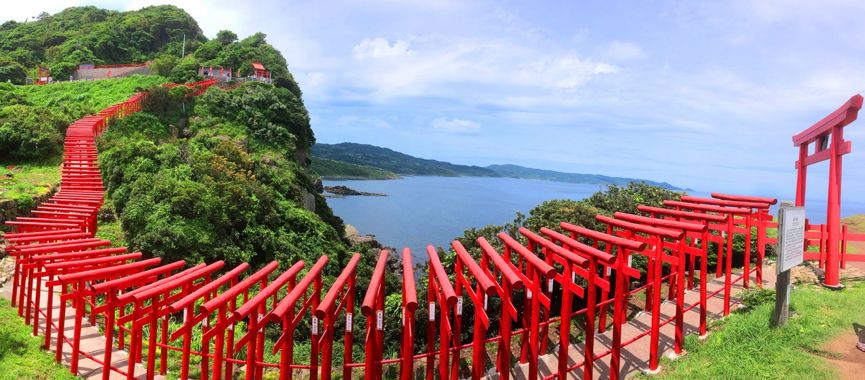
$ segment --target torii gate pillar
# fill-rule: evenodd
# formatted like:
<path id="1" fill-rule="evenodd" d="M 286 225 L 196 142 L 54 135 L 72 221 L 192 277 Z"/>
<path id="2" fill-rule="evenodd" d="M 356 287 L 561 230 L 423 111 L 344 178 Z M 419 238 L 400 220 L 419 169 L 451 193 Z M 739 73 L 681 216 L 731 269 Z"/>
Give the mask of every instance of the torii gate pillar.
<path id="1" fill-rule="evenodd" d="M 828 236 L 826 250 L 826 267 L 823 285 L 830 288 L 840 288 L 839 278 L 841 233 L 840 216 L 841 183 L 842 173 L 842 156 L 852 151 L 852 143 L 843 139 L 843 128 L 856 119 L 863 104 L 863 97 L 858 94 L 852 97 L 842 106 L 806 130 L 792 137 L 794 145 L 799 147 L 799 158 L 796 162 L 797 176 L 796 206 L 804 206 L 808 165 L 830 160 L 826 225 Z M 809 154 L 809 147 L 811 143 L 817 143 L 814 152 Z"/>

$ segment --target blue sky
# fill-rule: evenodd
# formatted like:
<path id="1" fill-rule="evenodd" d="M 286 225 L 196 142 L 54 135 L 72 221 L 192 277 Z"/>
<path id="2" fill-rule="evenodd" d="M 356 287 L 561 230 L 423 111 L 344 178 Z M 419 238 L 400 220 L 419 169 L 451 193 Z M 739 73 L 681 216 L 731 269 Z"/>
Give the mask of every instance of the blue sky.
<path id="1" fill-rule="evenodd" d="M 125 11 L 156 3 L 175 3 L 190 12 L 210 38 L 223 28 L 245 36 L 261 30 L 286 57 L 304 92 L 318 141 L 328 143 L 349 141 L 383 146 L 417 156 L 477 165 L 509 163 L 563 171 L 647 178 L 701 190 L 771 195 L 789 199 L 794 191 L 796 153 L 790 136 L 811 125 L 865 87 L 865 2 L 825 0 L 701 1 L 571 1 L 567 2 L 415 1 L 199 1 L 168 2 L 131 0 L 82 2 Z M 846 128 L 846 138 L 855 142 L 853 152 L 845 157 L 844 200 L 859 201 L 865 192 L 865 119 Z M 45 1 L 4 7 L 4 18 L 24 19 L 45 10 L 53 13 L 78 1 Z M 827 162 L 810 173 L 809 196 L 825 199 Z"/>

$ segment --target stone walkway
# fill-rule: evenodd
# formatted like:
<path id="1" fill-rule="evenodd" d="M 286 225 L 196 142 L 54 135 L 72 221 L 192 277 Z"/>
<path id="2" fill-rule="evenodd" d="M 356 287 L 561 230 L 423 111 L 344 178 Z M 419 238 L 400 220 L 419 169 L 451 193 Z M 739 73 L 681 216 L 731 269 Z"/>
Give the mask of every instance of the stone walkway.
<path id="1" fill-rule="evenodd" d="M 646 335 L 622 349 L 620 378 L 624 379 L 630 374 L 647 368 L 650 354 L 649 347 L 650 335 Z M 622 341 L 626 341 L 648 330 L 651 323 L 651 313 L 643 312 L 630 320 L 622 329 Z M 672 352 L 675 322 L 671 322 L 660 329 L 660 344 L 659 351 L 662 356 Z M 715 296 L 707 299 L 707 317 L 708 321 L 721 318 L 723 309 L 723 291 Z M 699 310 L 695 308 L 684 314 L 685 335 L 699 333 Z M 612 329 L 608 328 L 604 334 L 595 334 L 595 356 L 609 351 L 612 340 Z M 550 375 L 557 368 L 558 358 L 553 353 L 541 357 L 539 368 L 539 377 Z M 610 359 L 609 355 L 594 362 L 594 379 L 609 379 L 609 363 Z M 569 366 L 583 362 L 584 344 L 572 345 L 569 354 Z M 661 322 L 675 316 L 675 302 L 667 301 L 661 304 Z M 763 288 L 774 289 L 774 267 L 764 266 Z M 527 378 L 528 364 L 521 364 L 511 370 L 511 378 L 518 380 Z M 710 273 L 710 280 L 707 284 L 707 290 L 709 294 L 723 287 L 724 276 L 715 280 Z M 686 307 L 699 301 L 700 292 L 696 289 L 686 292 L 684 302 Z M 736 295 L 742 291 L 741 281 L 732 287 L 732 303 L 737 302 Z M 568 373 L 568 379 L 578 379 L 582 377 L 582 369 Z M 751 288 L 755 287 L 755 276 L 751 275 Z M 742 274 L 733 273 L 733 279 Z M 732 305 L 730 310 L 735 310 L 737 305 Z M 642 293 L 634 296 L 642 298 Z"/>
<path id="2" fill-rule="evenodd" d="M 104 354 L 105 338 L 98 328 L 89 323 L 88 318 L 84 318 L 82 322 L 81 341 L 80 349 L 88 354 L 101 359 Z M 82 355 L 79 359 L 78 375 L 87 380 L 102 379 L 102 365 Z M 112 363 L 115 368 L 126 368 L 128 364 L 128 353 L 114 346 L 112 353 Z M 69 338 L 73 334 L 76 311 L 67 305 L 64 331 L 64 335 Z M 59 298 L 55 289 L 52 316 L 56 327 L 59 321 Z M 65 366 L 70 367 L 71 351 L 71 345 L 63 344 L 62 362 Z M 11 281 L 0 287 L 0 297 L 11 299 Z M 146 379 L 145 369 L 138 363 L 135 370 L 137 379 Z M 44 328 L 45 322 L 44 315 L 40 315 L 39 339 L 43 341 L 45 333 Z M 47 291 L 43 285 L 43 292 L 40 306 L 42 310 L 47 309 Z M 51 355 L 54 355 L 56 344 L 56 329 L 52 329 Z M 126 377 L 112 370 L 110 379 L 126 379 Z M 156 379 L 164 378 L 157 375 Z M 25 323 L 22 317 L 21 324 Z"/>

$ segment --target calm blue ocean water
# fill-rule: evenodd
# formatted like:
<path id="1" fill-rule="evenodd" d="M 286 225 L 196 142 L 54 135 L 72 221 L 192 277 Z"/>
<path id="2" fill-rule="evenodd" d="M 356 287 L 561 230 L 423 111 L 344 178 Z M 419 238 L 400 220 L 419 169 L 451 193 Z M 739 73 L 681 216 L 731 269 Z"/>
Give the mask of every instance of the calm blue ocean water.
<path id="1" fill-rule="evenodd" d="M 563 198 L 582 199 L 605 187 L 601 185 L 578 184 L 522 179 L 467 177 L 408 177 L 397 180 L 324 181 L 327 186 L 344 185 L 360 191 L 387 193 L 387 197 L 359 196 L 327 199 L 336 214 L 359 229 L 362 234 L 372 234 L 385 245 L 395 247 L 409 247 L 417 258 L 425 258 L 425 245 L 447 246 L 453 238 L 461 235 L 468 228 L 509 222 L 513 220 L 516 211 L 527 212 L 543 201 Z M 813 223 L 822 223 L 825 219 L 825 201 L 808 200 L 806 210 Z M 865 212 L 865 204 L 845 200 L 842 206 L 842 216 Z M 690 191 L 692 195 L 709 197 L 708 193 Z"/>

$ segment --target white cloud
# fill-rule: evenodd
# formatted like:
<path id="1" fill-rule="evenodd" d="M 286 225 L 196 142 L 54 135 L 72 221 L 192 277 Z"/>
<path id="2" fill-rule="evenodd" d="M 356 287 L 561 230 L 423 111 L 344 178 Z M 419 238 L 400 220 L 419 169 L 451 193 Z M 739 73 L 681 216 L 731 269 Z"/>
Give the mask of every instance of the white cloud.
<path id="1" fill-rule="evenodd" d="M 410 44 L 403 40 L 395 40 L 392 44 L 386 39 L 378 37 L 379 38 L 366 38 L 356 45 L 353 49 L 353 54 L 356 59 L 361 60 L 372 58 L 394 57 L 410 55 L 412 53 L 410 49 Z"/>
<path id="2" fill-rule="evenodd" d="M 614 74 L 619 71 L 617 67 L 604 62 L 597 62 L 590 59 L 580 59 L 574 51 L 565 55 L 541 60 L 533 62 L 524 68 L 520 73 L 523 79 L 527 81 L 535 81 L 546 87 L 562 89 L 572 89 L 580 86 L 584 84 L 594 77 L 599 75 Z"/>
<path id="3" fill-rule="evenodd" d="M 430 125 L 433 129 L 450 133 L 467 134 L 474 134 L 479 132 L 481 128 L 480 124 L 476 122 L 468 120 L 453 118 L 455 119 L 449 119 L 441 117 L 433 120 Z"/>
<path id="4" fill-rule="evenodd" d="M 515 86 L 521 88 L 516 93 L 525 96 L 551 90 L 571 90 L 581 87 L 594 78 L 617 73 L 619 68 L 609 63 L 581 56 L 574 52 L 547 51 L 533 46 L 519 46 L 500 39 L 477 39 L 469 40 L 449 38 L 438 36 L 424 36 L 412 39 L 419 44 L 417 49 L 402 47 L 396 42 L 366 40 L 355 48 L 355 55 L 358 60 L 343 75 L 343 82 L 369 89 L 371 100 L 378 102 L 406 96 L 436 96 L 459 99 L 470 102 L 492 102 L 515 93 L 498 92 L 494 89 L 504 86 Z M 376 55 L 381 56 L 389 55 L 390 59 L 362 59 Z M 459 86 L 460 92 L 454 93 L 454 86 Z"/>
<path id="5" fill-rule="evenodd" d="M 615 61 L 626 61 L 642 59 L 646 56 L 641 47 L 633 43 L 620 41 L 611 41 L 604 50 L 603 56 L 607 59 Z"/>

